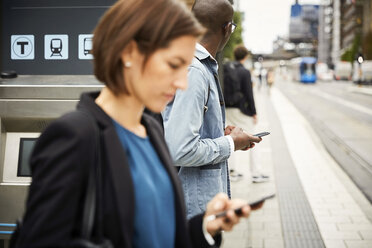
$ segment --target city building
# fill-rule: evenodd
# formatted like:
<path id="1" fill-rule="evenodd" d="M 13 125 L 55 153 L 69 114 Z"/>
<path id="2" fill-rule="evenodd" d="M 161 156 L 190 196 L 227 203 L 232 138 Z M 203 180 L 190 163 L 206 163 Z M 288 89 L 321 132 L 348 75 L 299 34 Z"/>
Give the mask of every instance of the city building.
<path id="1" fill-rule="evenodd" d="M 362 29 L 363 11 L 362 6 L 363 8 L 363 0 L 342 0 L 341 3 L 341 48 L 340 52 L 341 52 L 342 59 L 350 61 L 354 59 L 355 55 L 359 52 L 361 52 L 361 43 Z"/>
<path id="2" fill-rule="evenodd" d="M 273 41 L 273 51 L 270 58 L 275 59 L 287 60 L 298 56 L 298 55 L 295 50 L 296 50 L 296 46 L 295 44 L 288 41 L 288 38 L 278 36 L 276 40 Z"/>
<path id="3" fill-rule="evenodd" d="M 362 41 L 362 49 L 364 57 L 367 60 L 372 60 L 372 0 L 365 0 L 363 3 L 363 14 Z"/>
<path id="4" fill-rule="evenodd" d="M 301 56 L 316 56 L 317 52 L 318 37 L 318 33 L 319 5 L 305 4 L 299 4 L 297 0 L 291 7 L 291 12 L 289 28 L 289 41 L 296 44 L 296 52 Z"/>
<path id="5" fill-rule="evenodd" d="M 332 45 L 331 52 L 332 64 L 336 64 L 340 59 L 340 39 L 341 15 L 341 4 L 340 0 L 333 0 L 331 4 L 333 4 L 333 12 L 332 31 L 332 38 L 331 47 Z"/>
<path id="6" fill-rule="evenodd" d="M 319 7 L 319 18 L 318 41 L 318 62 L 326 63 L 329 67 L 332 64 L 331 51 L 332 46 L 331 45 L 332 38 L 333 8 L 333 4 L 332 0 L 322 0 Z"/>

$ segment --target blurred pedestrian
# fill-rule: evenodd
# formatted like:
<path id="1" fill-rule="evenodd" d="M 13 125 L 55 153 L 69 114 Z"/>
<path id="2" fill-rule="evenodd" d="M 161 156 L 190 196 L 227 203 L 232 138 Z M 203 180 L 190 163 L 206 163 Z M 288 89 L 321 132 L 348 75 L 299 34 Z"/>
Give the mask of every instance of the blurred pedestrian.
<path id="1" fill-rule="evenodd" d="M 197 38 L 202 34 L 202 28 L 183 4 L 175 0 L 119 0 L 107 11 L 94 31 L 93 48 L 95 77 L 106 85 L 101 91 L 83 94 L 76 111 L 66 114 L 49 125 L 37 141 L 31 157 L 32 178 L 23 225 L 14 237 L 12 245 L 16 247 L 91 247 L 92 243 L 105 243 L 96 247 L 207 247 L 215 242 L 220 243 L 220 230 L 230 230 L 240 218 L 230 209 L 227 220 L 222 218 L 203 223 L 206 216 L 242 205 L 242 200 L 230 201 L 225 193 L 217 195 L 208 206 L 206 212 L 196 216 L 187 223 L 182 189 L 164 139 L 161 127 L 156 120 L 143 112 L 145 107 L 158 114 L 174 96 L 177 89 L 185 89 L 187 85 L 187 68 L 193 57 Z M 87 236 L 80 227 L 93 224 L 93 229 Z M 248 216 L 250 209 L 245 207 L 242 215 Z M 95 204 L 84 204 L 96 196 Z M 93 171 L 97 171 L 95 177 L 91 177 Z M 96 179 L 94 184 L 90 184 L 92 178 Z M 91 195 L 92 188 L 97 187 Z"/>
<path id="2" fill-rule="evenodd" d="M 226 104 L 226 121 L 228 125 L 237 126 L 241 127 L 245 130 L 252 132 L 255 132 L 255 126 L 257 123 L 257 117 L 250 71 L 244 67 L 244 63 L 249 56 L 249 52 L 244 45 L 239 45 L 234 48 L 234 53 L 235 61 L 233 62 L 234 70 L 224 70 L 225 73 L 224 78 L 224 89 Z M 267 181 L 269 177 L 262 173 L 261 169 L 256 161 L 256 155 L 253 148 L 250 152 L 250 168 L 252 180 L 255 183 Z M 237 181 L 242 178 L 243 174 L 236 169 L 239 161 L 236 153 L 232 153 L 229 159 L 229 163 L 231 180 Z M 234 84 L 239 84 L 238 87 L 232 85 Z M 242 96 L 237 99 L 236 95 Z M 224 66 L 230 66 L 228 64 Z M 231 89 L 235 89 L 232 92 Z M 233 74 L 235 75 L 228 75 Z"/>
<path id="3" fill-rule="evenodd" d="M 262 77 L 263 72 L 262 68 L 259 68 L 258 71 L 258 89 L 260 89 L 263 83 L 262 84 L 262 79 L 263 75 Z"/>
<path id="4" fill-rule="evenodd" d="M 254 142 L 260 142 L 260 138 L 251 136 L 238 127 L 229 126 L 225 127 L 225 108 L 221 88 L 218 80 L 216 54 L 223 49 L 236 26 L 233 22 L 233 8 L 228 0 L 196 0 L 192 10 L 195 16 L 207 30 L 200 42 L 196 46 L 195 56 L 189 69 L 188 76 L 189 88 L 185 91 L 177 91 L 174 100 L 170 102 L 163 113 L 165 133 L 165 137 L 176 165 L 181 167 L 179 173 L 184 191 L 187 209 L 187 214 L 189 218 L 204 211 L 206 203 L 218 192 L 230 193 L 230 184 L 228 176 L 228 169 L 227 160 L 234 150 L 247 149 L 254 146 Z"/>
<path id="5" fill-rule="evenodd" d="M 269 93 L 270 95 L 270 90 L 272 86 L 274 83 L 275 78 L 274 71 L 272 68 L 269 68 L 267 72 L 266 79 L 266 80 L 268 87 Z"/>

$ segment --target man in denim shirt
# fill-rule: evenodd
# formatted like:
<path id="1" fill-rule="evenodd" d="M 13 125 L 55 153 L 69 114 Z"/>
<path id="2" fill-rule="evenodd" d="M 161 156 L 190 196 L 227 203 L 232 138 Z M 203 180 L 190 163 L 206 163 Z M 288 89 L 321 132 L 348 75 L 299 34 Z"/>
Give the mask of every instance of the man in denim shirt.
<path id="1" fill-rule="evenodd" d="M 217 74 L 218 65 L 215 59 L 217 53 L 223 49 L 236 26 L 232 21 L 233 9 L 229 1 L 225 0 L 197 0 L 193 7 L 193 12 L 201 24 L 206 27 L 207 31 L 196 48 L 195 57 L 189 68 L 188 77 L 189 85 L 187 91 L 177 91 L 175 98 L 166 108 L 163 114 L 165 133 L 165 137 L 176 165 L 180 167 L 179 175 L 181 179 L 186 201 L 188 219 L 189 218 L 204 211 L 207 203 L 219 192 L 226 192 L 230 197 L 230 186 L 228 172 L 227 159 L 234 150 L 246 150 L 253 147 L 255 142 L 260 142 L 260 138 L 249 135 L 240 128 L 231 126 L 225 127 L 225 109 L 222 93 Z"/>

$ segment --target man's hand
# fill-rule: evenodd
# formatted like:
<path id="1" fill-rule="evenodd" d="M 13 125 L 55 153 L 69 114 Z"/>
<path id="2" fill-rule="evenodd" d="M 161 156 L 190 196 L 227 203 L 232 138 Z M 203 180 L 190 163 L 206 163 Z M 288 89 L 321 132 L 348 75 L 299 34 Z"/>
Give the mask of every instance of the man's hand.
<path id="1" fill-rule="evenodd" d="M 254 115 L 252 116 L 253 120 L 253 124 L 256 125 L 258 120 L 257 117 L 257 115 Z"/>
<path id="2" fill-rule="evenodd" d="M 249 215 L 251 210 L 249 206 L 248 206 L 246 202 L 240 199 L 236 199 L 230 200 L 227 195 L 223 193 L 219 193 L 208 203 L 207 208 L 204 219 L 206 221 L 206 217 L 220 213 L 228 209 L 226 217 L 217 218 L 208 222 L 206 228 L 209 233 L 214 236 L 222 230 L 229 231 L 237 224 L 242 217 L 247 218 Z M 242 214 L 238 216 L 234 211 L 235 208 L 242 207 L 240 206 L 244 206 L 242 209 Z"/>
<path id="3" fill-rule="evenodd" d="M 235 127 L 235 126 L 228 125 L 228 127 L 227 125 L 224 131 L 224 135 L 229 135 Z"/>
<path id="4" fill-rule="evenodd" d="M 254 136 L 247 133 L 243 131 L 244 130 L 238 127 L 236 127 L 231 131 L 230 135 L 232 138 L 234 142 L 235 148 L 235 150 L 247 150 L 254 147 L 256 145 L 253 143 L 259 143 L 262 139 L 259 137 Z"/>

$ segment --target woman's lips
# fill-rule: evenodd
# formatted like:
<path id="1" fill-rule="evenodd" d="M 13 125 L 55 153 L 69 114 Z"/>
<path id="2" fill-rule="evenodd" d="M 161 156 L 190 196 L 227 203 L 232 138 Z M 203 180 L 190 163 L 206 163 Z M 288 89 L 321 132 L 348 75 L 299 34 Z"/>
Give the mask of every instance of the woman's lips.
<path id="1" fill-rule="evenodd" d="M 173 100 L 174 96 L 174 94 L 169 93 L 171 94 L 166 94 L 164 95 L 167 99 L 169 101 Z"/>

